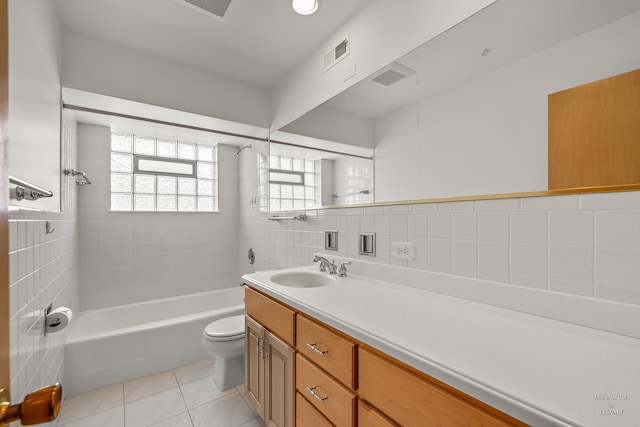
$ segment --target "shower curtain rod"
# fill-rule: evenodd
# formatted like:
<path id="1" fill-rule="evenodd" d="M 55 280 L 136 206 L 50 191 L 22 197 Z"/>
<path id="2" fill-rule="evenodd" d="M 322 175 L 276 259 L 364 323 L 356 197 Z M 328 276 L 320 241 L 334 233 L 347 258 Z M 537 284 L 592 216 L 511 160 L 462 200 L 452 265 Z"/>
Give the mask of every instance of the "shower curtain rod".
<path id="1" fill-rule="evenodd" d="M 337 154 L 342 155 L 358 158 L 368 160 L 372 160 L 372 157 L 346 153 L 330 150 L 312 147 L 297 144 L 275 140 L 271 139 L 270 142 L 284 145 L 294 147 L 314 150 L 333 154 Z"/>
<path id="2" fill-rule="evenodd" d="M 222 135 L 244 138 L 257 141 L 275 143 L 298 148 L 305 148 L 328 153 L 335 154 L 344 155 L 368 160 L 372 160 L 372 157 L 350 154 L 337 151 L 305 146 L 301 145 L 262 137 L 258 137 L 208 128 L 161 120 L 110 111 L 97 109 L 64 103 L 61 105 L 65 109 L 104 115 L 135 120 L 147 122 L 156 124 L 165 125 L 200 131 Z"/>
<path id="3" fill-rule="evenodd" d="M 253 140 L 267 142 L 269 138 L 264 138 L 213 129 L 179 123 L 160 120 L 137 116 L 92 108 L 63 103 L 63 108 L 77 111 L 86 112 L 123 118 L 147 122 L 156 124 L 165 125 L 200 131 L 228 136 L 240 137 Z"/>

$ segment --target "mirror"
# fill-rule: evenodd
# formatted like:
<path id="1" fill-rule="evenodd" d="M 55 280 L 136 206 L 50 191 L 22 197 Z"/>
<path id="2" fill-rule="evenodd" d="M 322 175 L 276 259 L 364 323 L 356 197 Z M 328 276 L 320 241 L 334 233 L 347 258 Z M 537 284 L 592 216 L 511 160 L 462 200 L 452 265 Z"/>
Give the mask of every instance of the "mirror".
<path id="1" fill-rule="evenodd" d="M 595 1 L 569 0 L 559 2 L 555 0 L 500 0 L 286 126 L 282 131 L 338 142 L 373 148 L 375 160 L 374 176 L 375 202 L 398 202 L 416 200 L 466 197 L 547 191 L 548 151 L 547 103 L 549 94 L 621 73 L 640 68 L 640 53 L 635 44 L 640 37 L 640 0 Z"/>
<path id="2" fill-rule="evenodd" d="M 312 209 L 336 205 L 373 203 L 373 163 L 371 150 L 355 147 L 351 147 L 325 141 L 321 143 L 312 139 L 282 132 L 276 132 L 271 135 L 269 146 L 269 169 L 268 178 L 269 210 L 275 212 L 302 209 Z M 322 149 L 312 148 L 322 145 Z"/>

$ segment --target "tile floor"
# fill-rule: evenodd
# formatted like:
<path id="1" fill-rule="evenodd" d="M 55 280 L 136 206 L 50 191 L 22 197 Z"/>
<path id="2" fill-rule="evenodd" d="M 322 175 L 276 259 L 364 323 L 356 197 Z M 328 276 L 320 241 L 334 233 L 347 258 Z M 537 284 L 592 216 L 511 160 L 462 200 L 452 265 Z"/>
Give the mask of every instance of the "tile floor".
<path id="1" fill-rule="evenodd" d="M 262 422 L 251 409 L 244 394 L 244 385 L 222 392 L 216 387 L 212 379 L 213 359 L 76 395 L 66 398 L 56 426 L 62 427 L 142 427 L 146 426 L 163 427 L 265 427 Z"/>

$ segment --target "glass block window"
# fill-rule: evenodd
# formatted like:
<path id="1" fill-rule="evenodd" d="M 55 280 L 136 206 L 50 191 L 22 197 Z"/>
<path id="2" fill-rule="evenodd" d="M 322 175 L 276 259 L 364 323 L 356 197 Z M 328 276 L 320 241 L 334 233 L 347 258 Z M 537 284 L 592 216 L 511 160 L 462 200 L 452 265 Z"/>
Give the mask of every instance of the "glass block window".
<path id="1" fill-rule="evenodd" d="M 319 183 L 316 185 L 316 176 L 319 172 L 319 164 L 311 160 L 277 155 L 270 155 L 269 183 L 269 196 L 270 210 L 276 211 L 280 210 L 307 209 L 317 208 L 319 205 L 318 201 L 319 197 Z"/>
<path id="2" fill-rule="evenodd" d="M 178 212 L 216 212 L 218 208 L 217 163 L 217 147 L 132 135 L 126 135 L 111 133 L 111 211 Z"/>

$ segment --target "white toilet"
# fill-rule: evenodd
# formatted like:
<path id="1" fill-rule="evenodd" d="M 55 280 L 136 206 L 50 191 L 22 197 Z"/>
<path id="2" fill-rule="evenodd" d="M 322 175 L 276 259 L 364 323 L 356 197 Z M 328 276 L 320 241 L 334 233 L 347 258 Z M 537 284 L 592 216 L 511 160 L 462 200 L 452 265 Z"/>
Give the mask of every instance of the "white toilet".
<path id="1" fill-rule="evenodd" d="M 214 372 L 213 377 L 215 383 L 220 390 L 225 390 L 238 385 L 244 382 L 244 360 L 245 328 L 244 315 L 236 315 L 217 320 L 207 325 L 203 332 L 202 342 L 206 352 L 215 358 Z"/>

